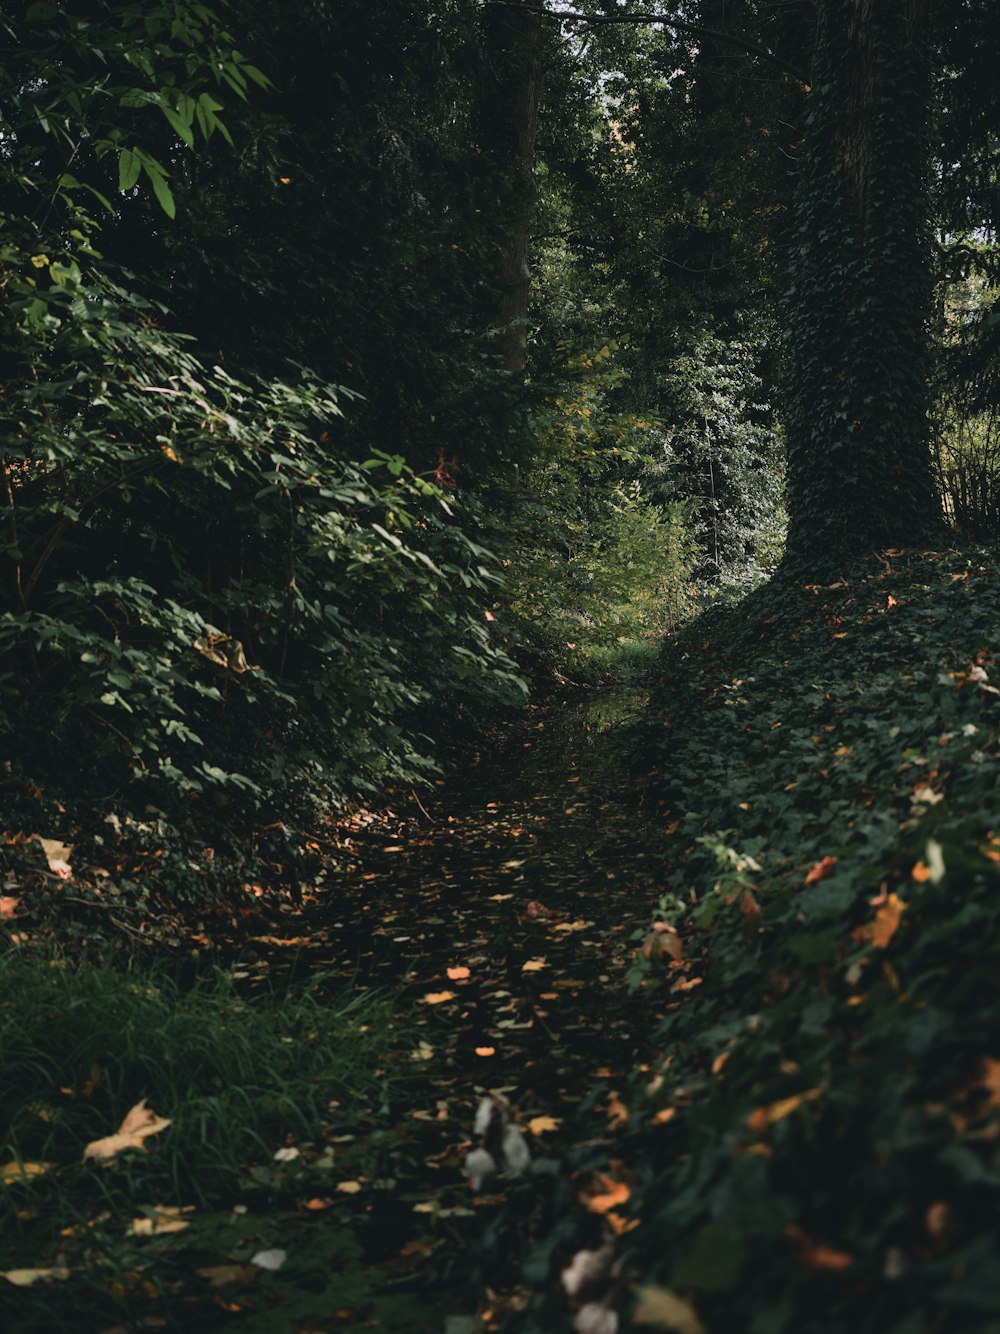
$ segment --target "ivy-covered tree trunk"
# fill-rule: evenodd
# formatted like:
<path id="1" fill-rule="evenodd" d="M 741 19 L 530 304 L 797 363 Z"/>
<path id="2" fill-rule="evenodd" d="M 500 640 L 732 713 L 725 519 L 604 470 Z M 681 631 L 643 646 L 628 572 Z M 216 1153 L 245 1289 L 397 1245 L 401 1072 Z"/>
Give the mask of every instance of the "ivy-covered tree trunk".
<path id="1" fill-rule="evenodd" d="M 527 348 L 527 317 L 530 280 L 529 262 L 531 222 L 535 193 L 534 163 L 536 130 L 542 74 L 541 55 L 541 0 L 491 0 L 484 13 L 485 72 L 481 92 L 479 142 L 488 179 L 488 225 L 495 238 L 496 269 L 490 285 L 498 294 L 491 322 L 501 333 L 500 365 L 506 370 L 518 374 L 525 368 Z"/>
<path id="2" fill-rule="evenodd" d="M 927 410 L 931 276 L 928 130 L 931 96 L 930 0 L 822 0 L 791 253 L 788 310 L 788 561 L 795 567 L 824 564 L 888 546 L 909 545 L 926 538 L 941 520 L 931 472 Z"/>

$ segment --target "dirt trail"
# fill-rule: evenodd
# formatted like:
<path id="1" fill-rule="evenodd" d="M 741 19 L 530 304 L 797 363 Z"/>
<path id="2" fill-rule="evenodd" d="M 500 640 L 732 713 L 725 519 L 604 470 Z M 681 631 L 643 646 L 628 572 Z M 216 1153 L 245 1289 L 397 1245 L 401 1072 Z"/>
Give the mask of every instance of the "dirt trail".
<path id="1" fill-rule="evenodd" d="M 404 986 L 428 1032 L 428 1039 L 447 1054 L 450 1077 L 465 1072 L 477 1085 L 516 1084 L 523 1094 L 542 1076 L 564 1099 L 582 1096 L 581 1071 L 627 1061 L 632 1045 L 631 1010 L 622 979 L 635 945 L 629 938 L 656 900 L 659 856 L 653 829 L 639 810 L 638 788 L 628 771 L 631 743 L 626 726 L 641 717 L 645 698 L 636 692 L 591 692 L 533 711 L 523 727 L 412 805 L 403 828 L 393 841 L 361 837 L 359 862 L 348 880 L 346 896 L 320 917 L 337 966 L 356 966 L 366 983 Z"/>
<path id="2" fill-rule="evenodd" d="M 455 1290 L 470 1279 L 459 1256 L 491 1212 L 502 1207 L 504 1181 L 490 1183 L 491 1196 L 472 1196 L 462 1174 L 476 1103 L 487 1089 L 506 1093 L 524 1127 L 535 1117 L 552 1117 L 557 1127 L 528 1139 L 534 1154 L 556 1154 L 569 1144 L 573 1109 L 601 1082 L 617 1088 L 647 1052 L 644 1042 L 653 1018 L 648 1002 L 628 993 L 624 977 L 637 948 L 632 934 L 647 923 L 657 898 L 662 855 L 653 819 L 640 811 L 640 785 L 629 772 L 635 743 L 628 727 L 643 716 L 645 697 L 634 691 L 590 691 L 528 712 L 521 726 L 406 807 L 398 827 L 375 823 L 352 836 L 348 850 L 357 859 L 286 924 L 300 951 L 267 949 L 271 971 L 281 967 L 288 981 L 324 970 L 396 994 L 400 1030 L 393 1057 L 393 1127 L 381 1140 L 383 1179 L 370 1178 L 350 1207 L 366 1211 L 357 1220 L 368 1257 L 398 1292 Z M 436 1316 L 425 1328 L 440 1331 Z"/>

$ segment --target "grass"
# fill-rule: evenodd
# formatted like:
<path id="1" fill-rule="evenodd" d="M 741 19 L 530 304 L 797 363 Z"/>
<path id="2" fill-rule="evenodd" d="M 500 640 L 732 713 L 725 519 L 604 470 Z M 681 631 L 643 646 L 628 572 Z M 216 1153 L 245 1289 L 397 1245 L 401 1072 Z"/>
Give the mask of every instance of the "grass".
<path id="1" fill-rule="evenodd" d="M 215 1329 L 240 1313 L 239 1329 L 291 1329 L 297 1319 L 349 1308 L 368 1310 L 382 1277 L 366 1265 L 356 1216 L 346 1217 L 349 1193 L 379 1171 L 378 1137 L 391 1087 L 385 1065 L 393 1015 L 387 999 L 334 991 L 322 977 L 289 994 L 245 994 L 231 972 L 216 972 L 184 990 L 162 969 L 116 967 L 15 947 L 0 957 L 0 1117 L 5 1184 L 0 1187 L 0 1270 L 56 1270 L 25 1287 L 0 1279 L 0 1324 L 8 1332 L 121 1328 Z M 86 1144 L 113 1133 L 131 1107 L 142 1098 L 171 1123 L 141 1151 L 128 1151 L 107 1165 L 82 1161 Z M 137 1236 L 136 1220 L 179 1209 L 167 1220 L 184 1228 Z M 280 1269 L 267 1270 L 249 1263 L 262 1249 L 286 1252 Z"/>

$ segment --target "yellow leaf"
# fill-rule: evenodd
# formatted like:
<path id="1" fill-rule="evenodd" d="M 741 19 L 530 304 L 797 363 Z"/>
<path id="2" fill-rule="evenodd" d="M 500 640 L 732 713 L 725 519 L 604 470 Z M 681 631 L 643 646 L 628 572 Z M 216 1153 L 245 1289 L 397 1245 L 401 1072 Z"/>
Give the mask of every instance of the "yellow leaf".
<path id="1" fill-rule="evenodd" d="M 870 940 L 877 949 L 886 949 L 898 929 L 903 912 L 907 909 L 907 904 L 894 893 L 884 893 L 871 900 L 872 906 L 876 908 L 874 921 L 858 928 L 852 933 L 856 939 Z"/>
<path id="2" fill-rule="evenodd" d="M 789 1115 L 805 1102 L 814 1100 L 820 1096 L 821 1089 L 813 1088 L 757 1109 L 749 1117 L 747 1123 L 750 1129 L 758 1131 L 764 1130 Z"/>
<path id="3" fill-rule="evenodd" d="M 28 1180 L 46 1173 L 53 1165 L 42 1162 L 25 1162 L 21 1163 L 13 1161 L 0 1168 L 0 1184 L 8 1184 L 12 1182 Z"/>
<path id="4" fill-rule="evenodd" d="M 260 1272 L 258 1267 L 231 1263 L 214 1266 L 208 1266 L 196 1269 L 195 1273 L 204 1280 L 212 1287 L 219 1287 L 229 1283 L 236 1282 L 245 1284 L 253 1281 Z"/>
<path id="5" fill-rule="evenodd" d="M 656 1286 L 645 1286 L 637 1290 L 638 1301 L 633 1316 L 633 1323 L 653 1325 L 677 1334 L 704 1334 L 704 1328 L 691 1304 L 669 1289 Z"/>
<path id="6" fill-rule="evenodd" d="M 547 965 L 545 959 L 532 959 L 526 961 L 522 966 L 522 972 L 534 972 L 543 970 Z"/>
<path id="7" fill-rule="evenodd" d="M 146 1139 L 160 1132 L 171 1124 L 171 1120 L 159 1117 L 145 1105 L 147 1100 L 143 1099 L 129 1110 L 118 1131 L 113 1135 L 90 1142 L 84 1149 L 83 1161 L 93 1160 L 109 1162 L 126 1150 L 143 1148 Z"/>
<path id="8" fill-rule="evenodd" d="M 343 1181 L 337 1184 L 336 1189 L 338 1192 L 346 1194 L 354 1194 L 359 1193 L 362 1189 L 362 1185 L 359 1181 Z"/>
<path id="9" fill-rule="evenodd" d="M 70 1270 L 60 1267 L 58 1268 L 28 1268 L 0 1271 L 0 1275 L 10 1283 L 16 1286 L 28 1287 L 39 1281 L 64 1280 L 70 1276 Z"/>
<path id="10" fill-rule="evenodd" d="M 191 1223 L 183 1216 L 194 1212 L 194 1206 L 154 1206 L 151 1215 L 133 1219 L 127 1230 L 127 1235 L 138 1237 L 161 1235 L 179 1232 L 186 1229 Z"/>
<path id="11" fill-rule="evenodd" d="M 427 993 L 422 998 L 422 1002 L 432 1005 L 440 1004 L 454 999 L 456 993 L 447 989 L 446 991 Z"/>
<path id="12" fill-rule="evenodd" d="M 533 1118 L 528 1122 L 528 1128 L 533 1134 L 538 1135 L 550 1131 L 554 1131 L 558 1129 L 561 1124 L 561 1119 L 546 1115 L 541 1115 Z"/>

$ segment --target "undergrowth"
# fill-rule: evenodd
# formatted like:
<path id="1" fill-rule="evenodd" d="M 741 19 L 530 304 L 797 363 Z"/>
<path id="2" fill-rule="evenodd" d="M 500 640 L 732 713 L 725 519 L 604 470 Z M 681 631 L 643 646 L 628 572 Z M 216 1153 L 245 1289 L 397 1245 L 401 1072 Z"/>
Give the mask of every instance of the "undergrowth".
<path id="1" fill-rule="evenodd" d="M 376 1298 L 382 1275 L 366 1262 L 365 1213 L 348 1208 L 350 1198 L 379 1174 L 392 1085 L 387 1058 L 393 1011 L 385 998 L 344 993 L 343 983 L 318 979 L 285 995 L 262 993 L 231 973 L 216 972 L 184 990 L 163 970 L 115 967 L 14 948 L 0 958 L 0 1122 L 4 1127 L 0 1156 L 1 1308 L 3 1329 L 18 1332 L 154 1327 L 177 1330 L 213 1329 L 239 1313 L 241 1330 L 292 1328 L 296 1321 L 348 1308 L 371 1314 L 373 1301 L 390 1329 L 393 1300 Z M 140 1098 L 170 1125 L 109 1162 L 83 1160 L 87 1144 L 112 1134 Z"/>
<path id="2" fill-rule="evenodd" d="M 911 1334 L 1000 1329 L 1000 1042 L 998 1038 L 1000 955 L 1000 675 L 995 668 L 1000 569 L 993 553 L 951 551 L 937 554 L 888 552 L 824 586 L 780 582 L 693 624 L 667 655 L 655 732 L 665 823 L 673 852 L 653 930 L 643 932 L 632 981 L 649 995 L 651 1061 L 636 1073 L 609 1169 L 607 1136 L 580 1147 L 576 1168 L 604 1165 L 606 1198 L 630 1199 L 610 1213 L 619 1266 L 603 1290 L 585 1294 L 620 1310 L 633 1280 L 667 1289 L 683 1304 L 684 1328 L 768 1334 Z M 550 1228 L 527 1265 L 534 1284 L 586 1238 L 556 1190 Z M 529 1329 L 562 1328 L 566 1297 L 554 1287 L 537 1295 Z"/>

